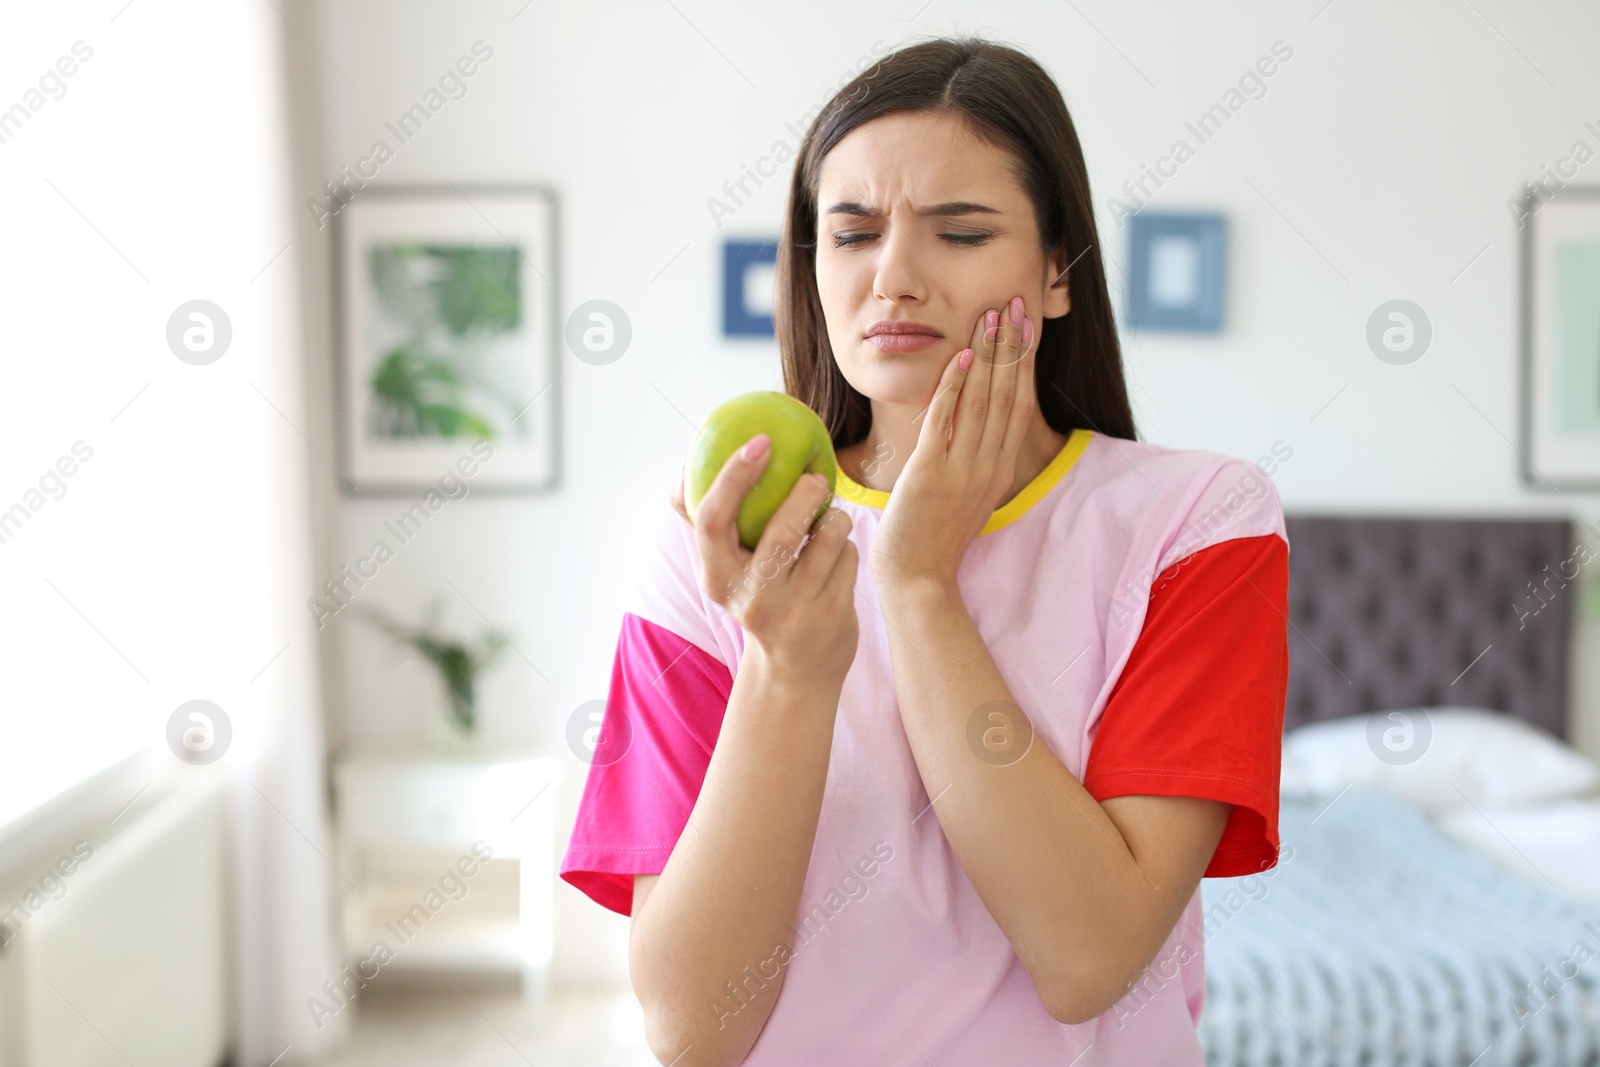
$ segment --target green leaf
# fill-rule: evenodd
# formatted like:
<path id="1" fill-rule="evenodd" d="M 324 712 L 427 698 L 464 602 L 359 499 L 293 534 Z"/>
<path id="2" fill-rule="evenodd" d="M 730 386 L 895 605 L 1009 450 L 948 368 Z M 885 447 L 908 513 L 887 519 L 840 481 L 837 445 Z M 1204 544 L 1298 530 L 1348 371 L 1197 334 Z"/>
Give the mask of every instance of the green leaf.
<path id="1" fill-rule="evenodd" d="M 373 399 L 369 432 L 375 437 L 467 436 L 479 439 L 494 439 L 494 427 L 482 415 L 466 409 L 462 395 L 465 379 L 455 365 L 414 339 L 389 351 L 375 369 L 370 381 Z"/>
<path id="2" fill-rule="evenodd" d="M 459 246 L 426 246 L 425 253 L 435 258 L 436 268 L 432 276 L 431 288 L 439 320 L 455 336 L 460 337 L 476 329 L 500 334 L 515 329 L 521 322 L 519 253 L 514 247 Z"/>

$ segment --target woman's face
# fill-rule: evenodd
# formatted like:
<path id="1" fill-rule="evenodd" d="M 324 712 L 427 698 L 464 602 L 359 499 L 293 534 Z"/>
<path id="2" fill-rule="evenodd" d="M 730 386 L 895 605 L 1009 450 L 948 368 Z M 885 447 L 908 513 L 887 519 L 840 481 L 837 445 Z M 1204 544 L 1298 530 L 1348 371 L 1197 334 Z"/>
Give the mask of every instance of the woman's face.
<path id="1" fill-rule="evenodd" d="M 1064 316 L 1070 308 L 1063 255 L 1046 261 L 1030 201 L 1012 174 L 1012 155 L 973 136 L 964 118 L 948 113 L 896 112 L 873 119 L 851 131 L 824 157 L 819 177 L 816 277 L 834 357 L 844 377 L 861 394 L 884 403 L 926 406 L 953 355 L 968 347 L 980 315 L 1020 294 L 1038 335 L 1044 318 Z M 886 320 L 931 327 L 935 337 L 870 336 L 875 325 Z"/>

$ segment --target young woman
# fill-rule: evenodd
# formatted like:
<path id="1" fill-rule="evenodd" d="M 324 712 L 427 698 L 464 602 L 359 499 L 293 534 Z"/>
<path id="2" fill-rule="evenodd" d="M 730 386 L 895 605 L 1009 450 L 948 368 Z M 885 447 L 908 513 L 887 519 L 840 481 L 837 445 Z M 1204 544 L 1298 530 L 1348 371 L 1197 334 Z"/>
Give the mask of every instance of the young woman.
<path id="1" fill-rule="evenodd" d="M 739 546 L 733 518 L 766 459 L 764 434 L 729 459 L 690 524 L 678 488 L 660 514 L 647 571 L 621 626 L 607 709 L 561 876 L 604 906 L 631 916 L 630 964 L 652 1051 L 664 1064 L 1203 1064 L 1195 1030 L 1205 994 L 1200 878 L 1252 874 L 1276 864 L 1279 760 L 1286 681 L 1287 544 L 1277 494 L 1252 462 L 1136 441 L 1080 144 L 1058 88 L 1034 61 L 1013 49 L 965 38 L 925 42 L 884 57 L 836 96 L 810 127 L 796 162 L 780 253 L 776 321 L 787 392 L 812 406 L 829 426 L 841 465 L 835 508 L 818 479 L 800 480 L 752 553 Z"/>

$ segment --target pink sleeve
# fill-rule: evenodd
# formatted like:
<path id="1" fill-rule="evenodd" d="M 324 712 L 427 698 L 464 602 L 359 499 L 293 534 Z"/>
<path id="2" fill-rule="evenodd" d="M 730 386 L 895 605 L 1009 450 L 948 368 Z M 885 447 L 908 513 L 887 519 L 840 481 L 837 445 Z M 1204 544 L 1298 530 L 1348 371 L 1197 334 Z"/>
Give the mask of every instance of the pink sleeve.
<path id="1" fill-rule="evenodd" d="M 625 915 L 631 914 L 634 874 L 659 874 L 684 828 L 700 791 L 731 692 L 733 675 L 726 663 L 663 623 L 629 610 L 623 616 L 600 733 L 596 740 L 573 831 L 559 873 L 561 878 L 601 905 Z M 683 588 L 683 572 L 669 566 L 650 579 L 651 594 L 635 605 L 641 611 L 652 611 L 663 620 L 687 618 L 677 612 L 699 601 L 698 591 Z M 660 598 L 677 598 L 675 606 Z"/>

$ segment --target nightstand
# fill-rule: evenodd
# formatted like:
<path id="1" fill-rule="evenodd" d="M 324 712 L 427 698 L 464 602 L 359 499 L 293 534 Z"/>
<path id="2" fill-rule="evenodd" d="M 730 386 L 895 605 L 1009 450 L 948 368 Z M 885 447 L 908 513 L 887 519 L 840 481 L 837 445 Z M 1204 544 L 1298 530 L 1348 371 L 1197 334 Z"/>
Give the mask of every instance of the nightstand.
<path id="1" fill-rule="evenodd" d="M 556 793 L 563 773 L 559 760 L 546 758 L 428 756 L 355 756 L 334 765 L 339 862 L 344 890 L 344 943 L 348 973 L 370 982 L 381 974 L 494 974 L 519 976 L 530 1015 L 542 1019 L 548 994 L 555 864 L 553 829 Z"/>

